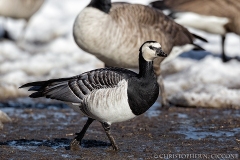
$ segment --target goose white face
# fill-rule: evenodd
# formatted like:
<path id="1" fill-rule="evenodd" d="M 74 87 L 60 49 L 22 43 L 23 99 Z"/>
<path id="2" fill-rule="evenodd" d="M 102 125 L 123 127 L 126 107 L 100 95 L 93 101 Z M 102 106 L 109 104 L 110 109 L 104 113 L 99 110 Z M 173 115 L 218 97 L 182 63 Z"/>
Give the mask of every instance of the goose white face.
<path id="1" fill-rule="evenodd" d="M 163 52 L 160 44 L 156 42 L 152 41 L 149 41 L 145 42 L 141 48 L 143 58 L 147 61 L 152 61 L 156 58 L 160 56 L 161 57 L 168 57 L 166 56 L 168 55 Z"/>

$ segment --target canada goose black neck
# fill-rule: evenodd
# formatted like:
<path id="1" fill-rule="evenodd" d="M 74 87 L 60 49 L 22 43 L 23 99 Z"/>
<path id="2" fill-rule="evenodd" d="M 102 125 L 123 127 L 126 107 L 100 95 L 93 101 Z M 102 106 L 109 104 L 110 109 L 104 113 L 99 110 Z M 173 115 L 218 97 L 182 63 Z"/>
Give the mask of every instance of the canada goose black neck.
<path id="1" fill-rule="evenodd" d="M 109 12 L 111 8 L 111 0 L 91 0 L 90 5 L 89 3 L 88 7 L 93 7 L 98 9 L 106 13 L 110 13 Z"/>
<path id="2" fill-rule="evenodd" d="M 128 91 L 127 89 L 128 95 L 128 102 L 130 107 L 132 111 L 135 115 L 139 115 L 145 112 L 153 105 L 157 98 L 159 94 L 159 87 L 158 85 L 156 76 L 153 69 L 153 61 L 146 61 L 143 57 L 141 52 L 140 50 L 139 57 L 139 73 L 137 78 L 130 79 L 128 85 Z"/>

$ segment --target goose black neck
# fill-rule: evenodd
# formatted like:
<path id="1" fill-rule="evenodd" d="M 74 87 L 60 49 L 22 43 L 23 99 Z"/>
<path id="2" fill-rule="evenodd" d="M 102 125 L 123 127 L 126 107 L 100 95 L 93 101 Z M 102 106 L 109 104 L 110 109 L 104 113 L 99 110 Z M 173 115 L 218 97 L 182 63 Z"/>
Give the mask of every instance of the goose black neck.
<path id="1" fill-rule="evenodd" d="M 93 7 L 98 9 L 106 13 L 110 13 L 109 12 L 111 8 L 111 0 L 91 0 L 90 5 L 89 3 L 88 7 Z"/>
<path id="2" fill-rule="evenodd" d="M 128 94 L 128 102 L 133 114 L 138 115 L 142 114 L 145 112 L 154 104 L 158 97 L 159 93 L 159 87 L 158 85 L 156 76 L 153 69 L 153 61 L 149 62 L 144 59 L 140 50 L 139 57 L 139 72 L 138 77 L 136 77 L 129 79 L 128 84 L 128 88 L 127 92 Z"/>
<path id="3" fill-rule="evenodd" d="M 139 54 L 139 76 L 142 77 L 155 77 L 155 74 L 153 68 L 153 61 L 146 61 L 143 57 L 141 51 Z"/>

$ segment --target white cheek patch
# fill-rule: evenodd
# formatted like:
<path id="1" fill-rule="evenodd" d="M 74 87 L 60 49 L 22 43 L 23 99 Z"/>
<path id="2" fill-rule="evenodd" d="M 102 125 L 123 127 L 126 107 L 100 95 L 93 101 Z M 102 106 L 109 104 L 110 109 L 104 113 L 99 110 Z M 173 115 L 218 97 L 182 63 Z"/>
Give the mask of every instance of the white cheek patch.
<path id="1" fill-rule="evenodd" d="M 143 58 L 147 61 L 152 61 L 157 57 L 156 53 L 157 52 L 153 50 L 148 47 L 151 46 L 157 48 L 161 48 L 161 45 L 160 44 L 156 42 L 157 43 L 151 43 L 145 44 L 142 48 L 142 52 Z"/>
<path id="2" fill-rule="evenodd" d="M 143 48 L 142 52 L 143 58 L 147 61 L 152 61 L 156 58 L 155 51 L 152 50 L 146 47 L 147 48 Z"/>

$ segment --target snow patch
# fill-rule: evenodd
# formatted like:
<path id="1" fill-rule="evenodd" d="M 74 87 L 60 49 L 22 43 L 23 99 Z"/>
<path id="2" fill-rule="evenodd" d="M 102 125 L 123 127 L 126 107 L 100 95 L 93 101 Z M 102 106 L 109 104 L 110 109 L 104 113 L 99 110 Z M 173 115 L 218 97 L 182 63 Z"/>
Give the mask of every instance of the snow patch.
<path id="1" fill-rule="evenodd" d="M 74 20 L 79 12 L 90 2 L 88 1 L 70 0 L 66 1 L 48 0 L 36 14 L 31 19 L 27 28 L 24 43 L 18 44 L 8 41 L 0 41 L 0 99 L 12 98 L 29 95 L 26 89 L 19 89 L 17 88 L 25 83 L 40 80 L 47 80 L 53 78 L 58 78 L 74 76 L 93 69 L 103 67 L 103 63 L 93 56 L 81 50 L 75 43 L 72 34 L 72 29 Z M 240 63 L 234 60 L 227 63 L 222 63 L 220 57 L 215 55 L 220 55 L 221 48 L 220 36 L 210 34 L 192 29 L 190 31 L 207 39 L 209 43 L 196 42 L 209 52 L 197 52 L 192 56 L 179 57 L 161 66 L 164 79 L 165 89 L 167 93 L 169 102 L 173 104 L 184 106 L 219 107 L 239 107 L 240 99 L 238 96 L 240 91 Z M 240 38 L 234 34 L 228 34 L 226 41 L 226 53 L 230 56 L 240 55 Z M 11 35 L 18 37 L 25 22 L 22 20 L 7 20 L 7 27 Z M 125 2 L 148 4 L 150 0 L 139 1 L 135 0 L 125 0 Z M 150 117 L 154 116 L 150 110 L 147 115 Z"/>

